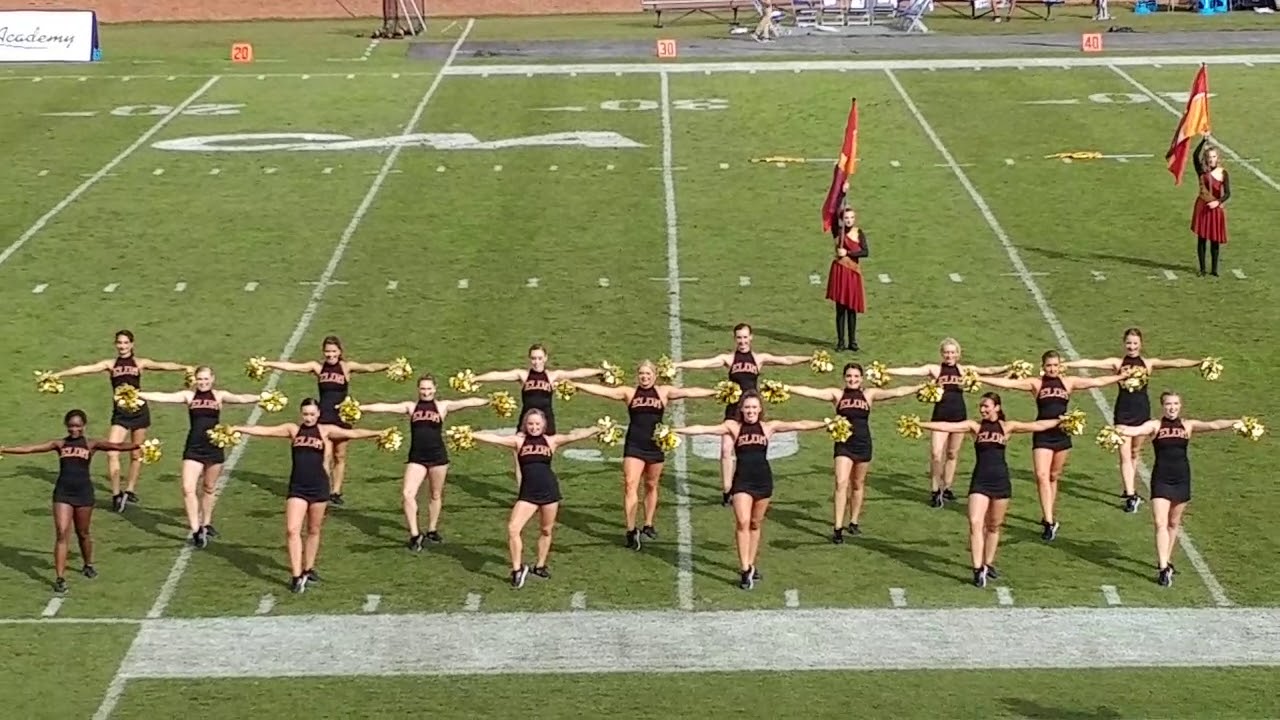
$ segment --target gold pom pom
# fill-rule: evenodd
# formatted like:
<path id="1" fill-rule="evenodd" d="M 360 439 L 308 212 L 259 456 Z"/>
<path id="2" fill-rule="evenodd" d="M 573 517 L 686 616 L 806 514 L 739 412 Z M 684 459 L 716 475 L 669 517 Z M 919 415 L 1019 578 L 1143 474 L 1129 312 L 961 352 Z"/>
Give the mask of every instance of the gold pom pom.
<path id="1" fill-rule="evenodd" d="M 446 445 L 450 450 L 459 451 L 469 450 L 475 448 L 475 442 L 472 428 L 468 425 L 460 425 L 448 428 L 445 433 L 446 437 Z"/>
<path id="2" fill-rule="evenodd" d="M 465 394 L 472 394 L 478 391 L 481 386 L 476 380 L 475 373 L 470 369 L 465 369 L 453 375 L 449 380 L 449 385 L 454 391 Z"/>
<path id="3" fill-rule="evenodd" d="M 410 378 L 414 370 L 405 356 L 395 358 L 385 372 L 386 377 L 394 382 L 403 382 Z"/>
<path id="4" fill-rule="evenodd" d="M 670 452 L 680 445 L 681 439 L 667 424 L 659 423 L 655 428 L 652 438 L 658 446 L 664 452 Z"/>
<path id="5" fill-rule="evenodd" d="M 787 401 L 790 397 L 790 392 L 788 387 L 779 381 L 771 380 L 765 380 L 760 383 L 760 396 L 767 402 L 771 404 L 779 404 Z"/>
<path id="6" fill-rule="evenodd" d="M 1148 385 L 1150 374 L 1147 368 L 1140 366 L 1127 366 L 1124 372 L 1125 378 L 1119 383 L 1121 387 L 1128 391 L 1135 392 L 1140 391 Z"/>
<path id="7" fill-rule="evenodd" d="M 243 439 L 241 433 L 232 430 L 230 425 L 222 424 L 218 424 L 206 432 L 211 443 L 216 447 L 224 449 L 238 445 Z"/>
<path id="8" fill-rule="evenodd" d="M 882 388 L 889 384 L 891 379 L 886 366 L 883 362 L 878 361 L 874 361 L 864 370 L 864 380 L 873 387 L 878 388 Z"/>
<path id="9" fill-rule="evenodd" d="M 669 356 L 664 355 L 659 358 L 656 364 L 657 377 L 659 382 L 667 384 L 673 382 L 676 376 L 676 369 L 672 360 Z"/>
<path id="10" fill-rule="evenodd" d="M 1220 378 L 1223 368 L 1220 358 L 1208 357 L 1201 361 L 1199 368 L 1201 374 L 1204 379 L 1208 381 L 1215 381 Z"/>
<path id="11" fill-rule="evenodd" d="M 1060 417 L 1061 422 L 1059 427 L 1069 434 L 1075 436 L 1083 435 L 1086 426 L 1087 416 L 1085 412 L 1078 410 L 1072 410 Z"/>
<path id="12" fill-rule="evenodd" d="M 65 390 L 65 386 L 62 380 L 53 373 L 48 371 L 36 371 L 34 372 L 37 391 L 44 394 L 62 394 Z"/>
<path id="13" fill-rule="evenodd" d="M 926 383 L 916 392 L 916 396 L 919 401 L 923 403 L 936 403 L 941 400 L 943 393 L 942 389 L 934 379 Z"/>
<path id="14" fill-rule="evenodd" d="M 971 367 L 964 370 L 961 379 L 961 387 L 964 392 L 975 394 L 981 392 L 983 386 L 976 372 Z"/>
<path id="15" fill-rule="evenodd" d="M 738 402 L 742 394 L 742 389 L 737 383 L 726 380 L 717 383 L 714 389 L 715 393 L 714 398 L 718 401 L 726 405 L 730 405 Z"/>
<path id="16" fill-rule="evenodd" d="M 809 364 L 811 369 L 814 373 L 823 374 L 832 372 L 834 369 L 834 363 L 829 352 L 825 350 L 818 350 L 813 353 Z"/>
<path id="17" fill-rule="evenodd" d="M 577 392 L 577 388 L 571 381 L 565 380 L 561 380 L 556 383 L 554 387 L 556 398 L 562 400 L 567 401 L 574 397 Z"/>
<path id="18" fill-rule="evenodd" d="M 259 397 L 258 406 L 263 410 L 269 413 L 275 413 L 284 410 L 288 404 L 288 398 L 279 390 L 263 391 Z"/>
<path id="19" fill-rule="evenodd" d="M 1007 373 L 1009 378 L 1014 379 L 1024 379 L 1030 377 L 1034 374 L 1034 365 L 1024 360 L 1018 359 L 1009 363 Z"/>
<path id="20" fill-rule="evenodd" d="M 833 440 L 838 443 L 844 442 L 850 438 L 853 434 L 852 427 L 848 419 L 842 416 L 838 416 L 834 418 L 824 418 L 824 422 L 828 433 Z"/>
<path id="21" fill-rule="evenodd" d="M 1103 449 L 1110 452 L 1118 451 L 1122 446 L 1124 442 L 1124 437 L 1119 434 L 1113 426 L 1107 425 L 1100 429 L 1095 438 L 1096 444 Z"/>
<path id="22" fill-rule="evenodd" d="M 138 389 L 131 385 L 126 384 L 117 387 L 113 393 L 115 404 L 121 408 L 131 412 L 135 412 L 145 405 L 145 401 L 140 398 Z"/>
<path id="23" fill-rule="evenodd" d="M 353 425 L 362 418 L 363 412 L 358 402 L 353 398 L 349 396 L 337 406 L 338 415 L 341 422 L 348 424 Z"/>
<path id="24" fill-rule="evenodd" d="M 602 381 L 604 385 L 611 387 L 617 387 L 623 384 L 625 380 L 625 373 L 620 367 L 604 360 L 600 366 L 602 370 Z"/>
<path id="25" fill-rule="evenodd" d="M 920 439 L 923 435 L 923 429 L 920 424 L 920 417 L 913 415 L 903 415 L 898 418 L 897 423 L 897 431 L 902 437 L 910 439 Z"/>
<path id="26" fill-rule="evenodd" d="M 245 373 L 247 377 L 253 380 L 261 380 L 265 375 L 267 370 L 265 357 L 260 356 L 258 357 L 252 357 L 247 360 L 245 366 Z"/>
<path id="27" fill-rule="evenodd" d="M 489 404 L 497 415 L 504 418 L 512 416 L 517 408 L 517 405 L 511 394 L 505 391 L 497 391 L 489 395 Z"/>
<path id="28" fill-rule="evenodd" d="M 161 440 L 153 438 L 145 440 L 140 446 L 142 462 L 147 465 L 154 464 L 162 457 Z"/>
<path id="29" fill-rule="evenodd" d="M 196 372 L 194 368 L 188 368 L 184 373 L 184 389 L 191 389 L 195 387 L 196 379 Z"/>
<path id="30" fill-rule="evenodd" d="M 1245 416 L 1234 423 L 1232 429 L 1239 435 L 1251 441 L 1258 441 L 1265 435 L 1267 431 L 1264 425 L 1260 422 L 1258 418 L 1250 416 Z"/>
<path id="31" fill-rule="evenodd" d="M 622 439 L 624 434 L 622 429 L 609 415 L 596 420 L 596 426 L 601 430 L 596 439 L 603 445 L 610 447 L 616 446 Z"/>
<path id="32" fill-rule="evenodd" d="M 397 427 L 390 427 L 382 431 L 375 440 L 376 445 L 379 450 L 385 452 L 395 452 L 401 448 L 403 441 L 403 433 Z"/>

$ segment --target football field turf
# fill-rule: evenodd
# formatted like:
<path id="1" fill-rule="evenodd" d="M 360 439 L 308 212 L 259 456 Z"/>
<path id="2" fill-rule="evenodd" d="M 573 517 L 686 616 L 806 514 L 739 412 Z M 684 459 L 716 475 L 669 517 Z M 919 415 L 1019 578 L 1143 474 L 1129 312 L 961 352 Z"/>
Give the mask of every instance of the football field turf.
<path id="1" fill-rule="evenodd" d="M 894 366 L 933 362 L 942 337 L 958 337 L 970 362 L 995 365 L 1055 348 L 1073 358 L 1117 355 L 1124 327 L 1142 327 L 1149 357 L 1223 357 L 1223 379 L 1207 384 L 1192 370 L 1156 374 L 1152 390 L 1180 390 L 1190 418 L 1272 416 L 1276 293 L 1266 239 L 1280 218 L 1280 142 L 1266 133 L 1280 103 L 1268 79 L 1275 56 L 1211 61 L 1213 122 L 1234 182 L 1222 278 L 1196 278 L 1188 220 L 1193 185 L 1173 188 L 1162 158 L 1195 65 L 989 62 L 965 69 L 886 62 L 595 67 L 469 65 L 463 52 L 438 65 L 400 61 L 384 46 L 368 62 L 326 63 L 334 48 L 307 48 L 285 62 L 240 68 L 192 55 L 167 64 L 25 69 L 1 74 L 0 137 L 21 148 L 0 171 L 8 202 L 0 221 L 0 297 L 9 317 L 0 446 L 57 438 L 65 410 L 84 407 L 94 436 L 105 434 L 110 401 L 103 377 L 70 378 L 63 396 L 36 395 L 31 373 L 109 358 L 113 331 L 132 328 L 140 357 L 213 365 L 225 390 L 260 391 L 240 370 L 248 356 L 316 359 L 322 336 L 339 334 L 353 360 L 375 362 L 401 355 L 435 375 L 519 367 L 531 342 L 546 343 L 556 368 L 711 355 L 730 348 L 733 324 L 752 323 L 758 352 L 807 354 L 834 341 L 824 287 L 830 247 L 818 218 L 849 97 L 859 98 L 861 161 L 851 194 L 873 246 L 857 357 Z M 820 716 L 857 709 L 913 717 L 1274 717 L 1280 651 L 1272 446 L 1223 434 L 1194 440 L 1196 488 L 1172 589 L 1154 584 L 1150 515 L 1122 513 L 1115 457 L 1092 445 L 1114 391 L 1073 398 L 1091 417 L 1061 484 L 1059 539 L 1042 543 L 1026 441 L 1009 446 L 1016 487 L 995 587 L 970 587 L 964 503 L 928 508 L 927 443 L 897 436 L 895 418 L 928 411 L 913 398 L 878 404 L 871 423 L 877 441 L 861 538 L 830 544 L 830 442 L 822 433 L 778 439 L 772 449 L 778 486 L 759 561 L 766 578 L 750 593 L 738 589 L 731 520 L 719 503 L 717 443 L 687 442 L 667 462 L 656 540 L 637 553 L 622 548 L 618 451 L 586 444 L 556 460 L 565 494 L 549 580 L 508 588 L 505 525 L 513 493 L 509 455 L 489 449 L 454 453 L 439 543 L 409 554 L 399 505 L 401 458 L 354 445 L 343 507 L 330 509 L 320 561 L 324 582 L 295 597 L 288 590 L 281 515 L 289 461 L 282 444 L 253 439 L 231 454 L 215 522 L 221 534 L 206 550 L 189 550 L 176 476 L 187 422 L 180 407 L 152 408 L 166 457 L 143 472 L 140 506 L 95 517 L 99 579 L 72 577 L 66 598 L 52 598 L 48 498 L 56 468 L 51 456 L 4 457 L 5 522 L 0 527 L 0 637 L 8 648 L 0 689 L 15 717 L 158 717 L 193 711 L 216 719 L 284 713 L 322 697 L 321 717 L 398 717 L 429 702 L 433 715 L 564 717 L 603 711 L 705 717 L 734 707 Z M 620 405 L 579 396 L 557 408 L 562 428 L 625 412 Z M 352 396 L 364 402 L 411 399 L 413 388 L 370 374 L 354 379 Z M 797 398 L 771 410 L 777 418 L 823 418 L 827 406 Z M 460 411 L 451 421 L 498 429 L 510 423 L 485 409 Z M 765 374 L 792 384 L 837 384 L 800 367 Z M 313 379 L 271 377 L 294 402 L 315 392 Z M 714 401 L 688 401 L 688 423 L 718 419 Z M 181 376 L 148 373 L 147 390 L 178 389 Z M 1029 399 L 1004 392 L 1011 418 L 1031 417 Z M 691 370 L 680 382 L 710 387 L 721 375 Z M 956 484 L 963 490 L 973 457 L 965 445 Z M 398 419 L 368 415 L 362 426 L 382 427 Z"/>

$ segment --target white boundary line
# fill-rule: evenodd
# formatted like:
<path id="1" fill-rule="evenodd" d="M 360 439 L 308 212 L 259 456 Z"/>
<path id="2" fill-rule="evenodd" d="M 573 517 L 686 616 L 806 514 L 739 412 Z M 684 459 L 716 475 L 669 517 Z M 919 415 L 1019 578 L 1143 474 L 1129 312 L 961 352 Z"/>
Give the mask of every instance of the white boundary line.
<path id="1" fill-rule="evenodd" d="M 976 188 L 911 98 L 892 70 L 886 68 L 884 72 L 911 113 L 934 146 L 944 159 L 979 211 L 1005 251 L 1016 273 L 1029 292 L 1062 351 L 1073 361 L 1081 358 L 1057 314 L 1022 258 L 1018 249 L 998 221 L 989 205 Z M 1179 542 L 1185 554 L 1218 607 L 1227 607 L 1233 604 L 1185 529 L 1179 533 Z M 1095 387 L 1089 391 L 1100 413 L 1110 422 L 1111 416 L 1109 404 L 1101 391 Z M 1139 459 L 1136 469 L 1144 484 L 1149 488 L 1149 473 L 1144 463 Z"/>
<path id="2" fill-rule="evenodd" d="M 690 63 L 589 63 L 571 64 L 455 65 L 442 70 L 445 74 L 475 76 L 516 75 L 618 74 L 727 73 L 834 71 L 922 70 L 992 68 L 1059 68 L 1168 65 L 1243 65 L 1280 63 L 1280 54 L 1227 55 L 1190 55 L 1099 57 L 973 58 L 897 59 L 849 61 L 845 60 L 755 61 Z"/>
<path id="3" fill-rule="evenodd" d="M 403 147 L 399 146 L 389 152 L 379 172 L 342 234 L 309 300 L 280 356 L 281 362 L 290 359 L 309 329 L 319 309 L 325 294 L 355 234 L 379 193 Z M 189 564 L 193 551 L 191 545 L 184 545 L 146 617 L 155 619 L 162 616 L 172 598 Z M 100 705 L 94 715 L 92 720 L 106 720 L 111 715 L 123 694 L 127 680 L 122 671 L 123 663 L 111 681 Z M 408 134 L 418 124 L 429 102 L 433 98 L 445 75 L 441 73 L 436 76 L 419 102 L 401 134 Z M 226 463 L 215 489 L 215 496 L 221 494 L 248 445 L 247 440 L 236 446 Z M 455 43 L 445 63 L 445 67 L 452 63 L 475 23 L 470 19 L 466 27 Z M 283 374 L 278 371 L 272 374 L 263 391 L 275 389 Z M 261 419 L 263 412 L 256 405 L 246 424 L 255 425 Z"/>
<path id="4" fill-rule="evenodd" d="M 186 108 L 202 96 L 218 82 L 221 76 L 213 76 L 193 93 L 161 118 L 130 145 L 118 154 L 99 170 L 74 189 L 13 242 L 0 253 L 0 265 L 2 265 L 48 224 L 56 216 L 72 204 L 94 185 L 105 177 L 121 163 L 150 140 L 157 133 L 184 112 Z"/>
<path id="5" fill-rule="evenodd" d="M 671 359 L 675 364 L 683 361 L 683 341 L 679 236 L 673 165 L 674 155 L 669 75 L 659 74 L 662 142 L 662 176 L 664 189 L 667 254 L 668 323 Z M 678 607 L 682 610 L 689 611 L 694 610 L 692 562 L 693 535 L 689 489 L 687 445 L 689 438 L 674 449 L 677 527 L 677 593 Z M 677 427 L 686 425 L 686 415 L 683 400 L 672 403 L 672 424 Z M 683 373 L 678 370 L 672 386 L 681 387 L 683 379 Z"/>
<path id="6" fill-rule="evenodd" d="M 1005 606 L 976 609 L 790 609 L 688 613 L 680 611 L 618 612 L 454 613 L 427 615 L 339 615 L 148 621 L 124 659 L 121 672 L 125 677 L 152 679 L 418 676 L 523 673 L 594 673 L 855 670 L 1280 666 L 1280 612 L 1274 609 L 1164 609 L 1076 608 L 1049 610 Z M 636 644 L 617 640 L 636 636 L 651 640 Z M 191 662 L 192 648 L 198 648 L 200 662 Z M 403 641 L 426 637 L 430 643 Z M 535 641 L 510 642 L 515 636 Z"/>
<path id="7" fill-rule="evenodd" d="M 1247 169 L 1263 182 L 1276 191 L 1280 193 L 1280 183 L 1267 175 L 1235 151 L 1214 137 L 1211 142 L 1223 152 L 1241 166 Z M 1136 89 L 1172 115 L 1180 117 L 1181 112 L 1164 99 L 1114 64 L 1107 66 Z"/>
<path id="8" fill-rule="evenodd" d="M 1153 65 L 1194 66 L 1201 64 L 1246 66 L 1280 64 L 1280 54 L 1202 55 L 1187 54 L 1162 56 L 1083 57 L 1077 56 L 1022 58 L 969 58 L 895 59 L 851 61 L 843 60 L 759 61 L 680 63 L 637 62 L 633 63 L 530 64 L 493 65 L 483 64 L 450 65 L 440 70 L 442 74 L 463 76 L 526 75 L 702 73 L 838 71 L 929 70 L 958 69 L 962 70 L 1008 68 L 1014 69 L 1104 67 L 1145 67 Z M 436 72 L 424 71 L 274 73 L 234 72 L 221 75 L 227 79 L 308 78 L 397 77 L 431 76 Z M 87 75 L 90 80 L 120 80 L 208 78 L 208 74 L 137 74 L 133 75 Z M 77 80 L 85 75 L 55 74 L 44 75 L 0 75 L 0 81 Z"/>

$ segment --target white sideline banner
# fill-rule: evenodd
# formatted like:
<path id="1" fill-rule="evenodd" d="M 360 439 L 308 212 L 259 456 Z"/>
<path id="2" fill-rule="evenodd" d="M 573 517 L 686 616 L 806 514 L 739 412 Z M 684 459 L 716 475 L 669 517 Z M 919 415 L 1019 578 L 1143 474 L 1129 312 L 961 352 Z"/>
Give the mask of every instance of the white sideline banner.
<path id="1" fill-rule="evenodd" d="M 92 11 L 0 11 L 0 63 L 45 62 L 90 62 L 100 59 L 97 14 Z"/>

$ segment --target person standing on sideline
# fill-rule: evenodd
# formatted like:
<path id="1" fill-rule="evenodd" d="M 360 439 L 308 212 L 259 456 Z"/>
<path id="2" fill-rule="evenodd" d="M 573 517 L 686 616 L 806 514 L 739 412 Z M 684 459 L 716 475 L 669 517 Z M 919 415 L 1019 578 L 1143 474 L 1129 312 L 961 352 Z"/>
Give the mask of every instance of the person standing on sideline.
<path id="1" fill-rule="evenodd" d="M 841 211 L 840 222 L 832 229 L 835 240 L 834 257 L 830 266 L 826 294 L 826 298 L 834 302 L 836 307 L 836 331 L 837 337 L 836 350 L 848 350 L 856 352 L 860 349 L 856 337 L 857 315 L 865 312 L 865 297 L 860 265 L 860 260 L 869 256 L 869 246 L 865 235 L 857 223 L 856 213 L 852 207 L 846 207 Z"/>
<path id="2" fill-rule="evenodd" d="M 1199 276 L 1205 276 L 1205 257 L 1207 248 L 1211 256 L 1211 276 L 1219 276 L 1220 246 L 1227 243 L 1227 228 L 1225 206 L 1231 195 L 1229 174 L 1221 163 L 1219 150 L 1208 143 L 1210 137 L 1206 135 L 1194 151 L 1193 161 L 1198 180 L 1198 194 L 1193 207 L 1191 227 L 1197 238 L 1197 251 Z"/>

